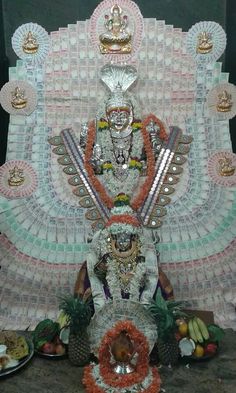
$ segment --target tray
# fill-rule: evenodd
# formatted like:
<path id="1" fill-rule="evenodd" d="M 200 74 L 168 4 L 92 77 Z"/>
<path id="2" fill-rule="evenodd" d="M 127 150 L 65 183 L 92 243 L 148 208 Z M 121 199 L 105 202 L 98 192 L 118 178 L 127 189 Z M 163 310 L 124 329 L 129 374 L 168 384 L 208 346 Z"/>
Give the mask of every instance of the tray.
<path id="1" fill-rule="evenodd" d="M 14 373 L 16 372 L 23 367 L 30 361 L 34 354 L 34 348 L 33 343 L 29 338 L 24 336 L 28 345 L 29 349 L 29 354 L 25 357 L 19 361 L 19 362 L 16 366 L 9 368 L 5 368 L 7 369 L 0 370 L 0 378 L 1 378 Z"/>

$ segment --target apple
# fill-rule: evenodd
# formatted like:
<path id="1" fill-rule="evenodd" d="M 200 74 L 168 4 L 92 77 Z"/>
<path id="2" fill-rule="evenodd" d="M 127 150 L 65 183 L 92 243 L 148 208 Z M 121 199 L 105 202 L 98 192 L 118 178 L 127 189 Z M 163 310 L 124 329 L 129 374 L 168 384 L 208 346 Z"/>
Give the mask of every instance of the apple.
<path id="1" fill-rule="evenodd" d="M 64 346 L 62 344 L 58 344 L 55 346 L 55 350 L 56 354 L 60 355 L 64 355 L 66 350 Z"/>
<path id="2" fill-rule="evenodd" d="M 212 355 L 216 353 L 217 349 L 217 345 L 214 343 L 209 343 L 209 345 L 208 343 L 204 349 L 205 354 L 210 355 Z"/>
<path id="3" fill-rule="evenodd" d="M 47 354 L 51 354 L 55 353 L 55 346 L 54 344 L 50 342 L 46 342 L 41 348 L 41 350 L 42 352 Z"/>

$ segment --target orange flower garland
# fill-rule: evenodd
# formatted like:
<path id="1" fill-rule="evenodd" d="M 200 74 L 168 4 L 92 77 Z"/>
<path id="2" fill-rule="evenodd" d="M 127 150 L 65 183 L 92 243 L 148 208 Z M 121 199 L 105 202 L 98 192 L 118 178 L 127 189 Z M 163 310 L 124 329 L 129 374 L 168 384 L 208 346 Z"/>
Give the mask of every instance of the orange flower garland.
<path id="1" fill-rule="evenodd" d="M 84 383 L 85 387 L 87 392 L 90 393 L 104 393 L 104 390 L 98 386 L 97 386 L 96 382 L 93 377 L 92 373 L 93 367 L 92 365 L 89 365 L 84 368 L 83 385 Z M 161 380 L 157 369 L 156 368 L 152 368 L 152 373 L 153 379 L 151 383 L 147 389 L 139 390 L 141 391 L 137 393 L 159 393 L 160 391 Z M 119 393 L 119 388 L 118 390 L 114 390 L 114 393 Z M 129 392 L 132 392 L 132 385 L 129 389 Z"/>
<path id="2" fill-rule="evenodd" d="M 143 333 L 138 330 L 131 321 L 127 320 L 123 321 L 118 321 L 114 327 L 107 331 L 106 335 L 102 339 L 99 351 L 99 366 L 100 374 L 105 384 L 114 388 L 114 392 L 118 391 L 122 388 L 127 388 L 132 392 L 132 385 L 143 382 L 143 380 L 147 377 L 149 370 L 149 348 L 147 340 Z M 137 359 L 135 371 L 129 374 L 118 374 L 113 371 L 111 360 L 111 354 L 110 349 L 112 344 L 122 331 L 126 331 L 129 337 L 134 343 L 137 355 Z M 85 384 L 87 392 L 92 393 L 104 393 L 104 390 L 97 386 L 92 374 L 93 366 L 89 366 L 85 367 L 83 382 Z M 140 390 L 140 393 L 158 393 L 160 388 L 160 378 L 157 369 L 152 369 L 153 380 L 147 389 Z"/>
<path id="3" fill-rule="evenodd" d="M 139 193 L 132 203 L 131 201 L 131 207 L 136 211 L 141 207 L 149 192 L 151 188 L 154 179 L 155 173 L 155 159 L 152 148 L 151 142 L 149 136 L 149 134 L 146 128 L 150 121 L 151 115 L 144 120 L 142 129 L 141 130 L 143 138 L 144 143 L 144 147 L 147 157 L 147 177 Z"/>
<path id="4" fill-rule="evenodd" d="M 127 214 L 122 214 L 124 215 L 116 215 L 111 217 L 106 224 L 106 228 L 107 227 L 115 223 L 122 224 L 126 224 L 137 227 L 140 226 L 140 223 L 137 218 Z"/>
<path id="5" fill-rule="evenodd" d="M 147 132 L 146 127 L 152 118 L 152 114 L 144 120 L 143 126 L 141 130 L 144 144 L 144 149 L 146 153 L 147 159 L 147 177 L 138 195 L 131 204 L 131 206 L 134 210 L 138 210 L 141 206 L 148 194 L 152 185 L 155 173 L 155 158 L 153 153 L 148 131 Z M 99 194 L 104 204 L 110 209 L 114 207 L 114 203 L 111 197 L 107 193 L 104 186 L 102 184 L 97 178 L 95 174 L 92 166 L 90 163 L 92 156 L 94 143 L 96 135 L 96 130 L 95 121 L 90 123 L 88 131 L 87 142 L 85 152 L 85 158 L 84 165 L 89 177 L 92 184 L 96 190 Z"/>
<path id="6" fill-rule="evenodd" d="M 140 382 L 147 376 L 149 367 L 149 350 L 148 343 L 145 336 L 135 327 L 131 321 L 119 321 L 114 327 L 108 331 L 102 340 L 99 351 L 100 373 L 105 383 L 109 385 L 114 387 L 121 388 L 129 386 Z M 126 331 L 131 340 L 135 343 L 135 347 L 137 354 L 137 363 L 135 371 L 131 374 L 123 375 L 118 374 L 113 371 L 111 363 L 111 357 L 110 348 L 113 342 L 119 335 L 122 331 Z"/>

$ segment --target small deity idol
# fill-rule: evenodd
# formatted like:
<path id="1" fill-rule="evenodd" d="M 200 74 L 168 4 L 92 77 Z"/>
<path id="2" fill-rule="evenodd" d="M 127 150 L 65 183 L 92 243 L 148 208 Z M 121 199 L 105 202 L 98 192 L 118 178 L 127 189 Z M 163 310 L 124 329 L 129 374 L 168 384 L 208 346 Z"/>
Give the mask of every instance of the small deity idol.
<path id="1" fill-rule="evenodd" d="M 198 36 L 197 53 L 204 54 L 210 53 L 212 51 L 213 45 L 212 41 L 211 40 L 211 36 L 208 32 L 204 31 L 205 32 L 201 32 Z"/>
<path id="2" fill-rule="evenodd" d="M 229 112 L 231 109 L 233 104 L 231 100 L 231 94 L 229 94 L 225 89 L 223 92 L 218 95 L 218 100 L 219 98 L 217 105 L 217 111 L 220 112 Z"/>
<path id="3" fill-rule="evenodd" d="M 22 47 L 23 51 L 27 54 L 35 54 L 38 50 L 39 46 L 36 39 L 33 35 L 31 31 L 29 31 L 24 40 Z"/>
<path id="4" fill-rule="evenodd" d="M 223 158 L 219 159 L 219 174 L 222 176 L 232 176 L 234 174 L 235 170 L 235 166 L 232 166 L 232 160 L 228 157 L 224 156 Z"/>
<path id="5" fill-rule="evenodd" d="M 10 177 L 8 179 L 8 184 L 11 186 L 19 186 L 24 183 L 25 178 L 23 173 L 23 169 L 19 168 L 16 165 L 13 169 L 9 170 Z"/>
<path id="6" fill-rule="evenodd" d="M 12 96 L 11 104 L 13 108 L 18 109 L 22 109 L 26 107 L 27 103 L 27 99 L 25 95 L 25 91 L 18 87 L 16 87 L 14 91 L 11 92 Z"/>
<path id="7" fill-rule="evenodd" d="M 102 54 L 111 53 L 131 53 L 131 34 L 127 30 L 127 17 L 125 14 L 122 18 L 122 10 L 120 6 L 114 5 L 111 9 L 111 17 L 105 14 L 105 27 L 107 31 L 99 36 L 100 43 L 100 50 Z"/>

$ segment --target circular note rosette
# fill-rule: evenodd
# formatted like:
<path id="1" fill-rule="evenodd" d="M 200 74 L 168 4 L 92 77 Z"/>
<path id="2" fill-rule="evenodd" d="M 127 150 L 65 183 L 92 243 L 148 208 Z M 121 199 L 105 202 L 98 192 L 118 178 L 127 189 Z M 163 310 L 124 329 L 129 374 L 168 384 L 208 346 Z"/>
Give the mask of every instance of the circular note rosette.
<path id="1" fill-rule="evenodd" d="M 35 89 L 32 85 L 25 81 L 10 81 L 5 84 L 2 88 L 0 92 L 0 102 L 5 111 L 13 115 L 30 115 L 35 109 L 37 105 L 37 93 Z"/>
<path id="2" fill-rule="evenodd" d="M 132 0 L 120 0 L 118 3 L 117 0 L 103 0 L 94 11 L 90 19 L 89 30 L 90 38 L 95 51 L 105 57 L 106 61 L 111 61 L 117 63 L 126 61 L 131 58 L 135 57 L 141 45 L 143 34 L 143 30 L 144 26 L 143 22 L 143 18 L 138 6 Z"/>
<path id="3" fill-rule="evenodd" d="M 202 21 L 197 23 L 191 27 L 187 34 L 186 42 L 187 52 L 194 58 L 196 62 L 205 63 L 211 63 L 218 60 L 223 53 L 225 49 L 226 45 L 226 35 L 223 29 L 218 23 L 210 21 Z"/>
<path id="4" fill-rule="evenodd" d="M 21 160 L 10 160 L 0 167 L 0 193 L 4 196 L 9 199 L 23 198 L 28 197 L 36 190 L 38 182 L 36 173 L 32 166 L 28 162 Z"/>
<path id="5" fill-rule="evenodd" d="M 209 176 L 214 183 L 225 187 L 229 187 L 236 186 L 236 154 L 229 151 L 219 151 L 210 156 L 208 163 L 208 172 Z"/>
<path id="6" fill-rule="evenodd" d="M 47 55 L 49 51 L 50 44 L 49 43 L 49 36 L 45 29 L 41 26 L 35 23 L 26 23 L 17 28 L 15 32 L 12 37 L 12 45 L 13 49 L 18 57 L 22 59 L 33 63 L 34 64 L 39 64 L 43 62 Z"/>
<path id="7" fill-rule="evenodd" d="M 155 323 L 153 319 L 144 307 L 139 303 L 129 300 L 120 299 L 116 299 L 115 302 L 107 302 L 103 307 L 100 312 L 96 313 L 91 322 L 89 328 L 90 340 L 91 348 L 96 355 L 100 346 L 101 340 L 108 330 L 112 328 L 117 321 L 128 320 L 133 322 L 137 329 L 143 333 L 147 340 L 149 345 L 149 350 L 151 351 L 157 339 L 157 335 Z"/>
<path id="8" fill-rule="evenodd" d="M 206 108 L 210 116 L 216 117 L 218 121 L 219 120 L 228 120 L 232 118 L 236 115 L 236 86 L 232 84 L 228 83 L 221 83 L 210 90 L 207 96 L 206 101 Z"/>

